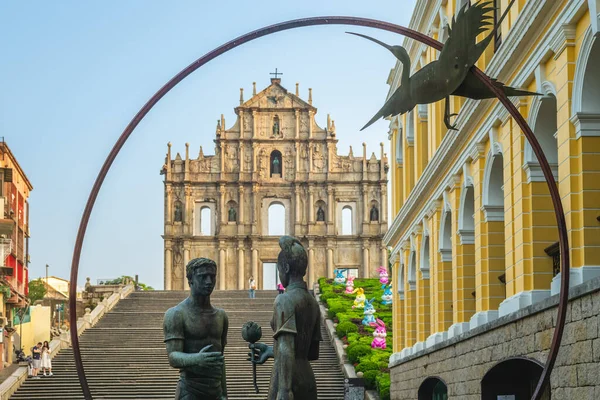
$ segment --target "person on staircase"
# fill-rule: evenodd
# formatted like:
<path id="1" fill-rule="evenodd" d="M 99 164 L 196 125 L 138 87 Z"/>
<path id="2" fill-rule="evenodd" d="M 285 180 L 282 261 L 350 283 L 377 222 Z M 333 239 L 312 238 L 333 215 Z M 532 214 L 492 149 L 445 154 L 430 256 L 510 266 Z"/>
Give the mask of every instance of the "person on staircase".
<path id="1" fill-rule="evenodd" d="M 50 350 L 48 341 L 44 341 L 42 348 L 41 362 L 41 366 L 43 370 L 43 374 L 44 376 L 53 376 L 52 369 Z M 48 371 L 48 375 L 47 374 L 47 369 Z"/>
<path id="2" fill-rule="evenodd" d="M 33 367 L 33 371 L 32 373 L 33 379 L 41 379 L 38 375 L 41 365 L 41 364 L 42 343 L 38 342 L 37 345 L 32 348 Z"/>
<path id="3" fill-rule="evenodd" d="M 257 286 L 256 287 L 256 282 L 253 276 L 251 276 L 249 280 L 249 298 L 255 298 L 255 293 Z"/>

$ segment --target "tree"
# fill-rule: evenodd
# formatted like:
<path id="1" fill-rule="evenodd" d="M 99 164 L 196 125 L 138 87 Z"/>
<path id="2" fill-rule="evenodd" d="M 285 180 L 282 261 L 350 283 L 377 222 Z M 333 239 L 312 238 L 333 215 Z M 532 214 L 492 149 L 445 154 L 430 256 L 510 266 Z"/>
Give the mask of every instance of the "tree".
<path id="1" fill-rule="evenodd" d="M 133 277 L 124 275 L 118 278 L 112 280 L 108 280 L 103 282 L 100 282 L 101 285 L 120 285 L 136 281 Z M 140 282 L 138 282 L 138 290 L 142 290 L 145 291 L 150 290 L 154 290 L 153 287 L 152 287 Z"/>
<path id="2" fill-rule="evenodd" d="M 35 302 L 44 298 L 47 292 L 46 286 L 44 281 L 40 278 L 30 281 L 28 285 L 29 287 L 28 297 L 31 304 L 34 304 Z"/>

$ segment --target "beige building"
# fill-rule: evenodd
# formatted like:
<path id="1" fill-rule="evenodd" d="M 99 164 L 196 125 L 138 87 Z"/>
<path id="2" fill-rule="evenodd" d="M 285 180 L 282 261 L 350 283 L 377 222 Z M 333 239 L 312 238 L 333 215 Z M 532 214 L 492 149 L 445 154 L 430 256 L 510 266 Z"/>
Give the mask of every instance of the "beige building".
<path id="1" fill-rule="evenodd" d="M 381 241 L 387 230 L 387 160 L 381 144 L 379 160 L 373 152 L 368 158 L 366 145 L 356 157 L 351 148 L 348 155 L 338 155 L 335 125 L 328 115 L 326 128 L 320 128 L 315 119 L 317 110 L 312 104 L 312 92 L 309 88 L 308 101 L 300 99 L 297 84 L 295 96 L 280 85 L 280 79 L 271 79 L 271 85 L 257 95 L 255 84 L 251 99 L 244 101 L 241 89 L 239 104 L 235 109 L 237 120 L 227 129 L 223 115 L 216 125 L 215 155 L 204 155 L 202 148 L 196 158 L 190 158 L 188 143 L 183 158 L 178 152 L 172 160 L 170 143 L 162 172 L 165 176 L 165 224 L 164 229 L 165 257 L 165 290 L 188 289 L 183 266 L 192 258 L 203 256 L 216 260 L 219 266 L 217 288 L 222 289 L 246 289 L 251 275 L 257 280 L 259 289 L 274 289 L 278 280 L 275 264 L 279 250 L 278 239 L 283 233 L 300 238 L 310 254 L 307 278 L 311 287 L 320 276 L 333 277 L 334 268 L 347 268 L 360 276 L 374 276 L 378 267 L 387 263 L 387 251 Z"/>

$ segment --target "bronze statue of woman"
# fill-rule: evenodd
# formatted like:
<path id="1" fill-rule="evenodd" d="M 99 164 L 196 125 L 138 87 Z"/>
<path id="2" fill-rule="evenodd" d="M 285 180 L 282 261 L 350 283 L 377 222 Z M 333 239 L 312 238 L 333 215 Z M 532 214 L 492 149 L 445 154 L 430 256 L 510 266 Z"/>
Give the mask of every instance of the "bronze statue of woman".
<path id="1" fill-rule="evenodd" d="M 308 291 L 307 285 L 303 278 L 307 271 L 308 261 L 307 253 L 298 239 L 288 236 L 282 236 L 279 241 L 281 250 L 278 256 L 277 267 L 282 285 L 286 288 L 286 292 L 278 296 L 275 301 L 271 326 L 274 332 L 274 343 L 273 348 L 260 342 L 252 345 L 258 356 L 253 362 L 263 364 L 269 357 L 274 357 L 274 365 L 272 371 L 268 399 L 273 400 L 299 399 L 306 400 L 317 400 L 317 390 L 315 378 L 309 361 L 319 359 L 319 343 L 322 339 L 320 327 L 320 314 L 319 307 L 315 299 Z"/>

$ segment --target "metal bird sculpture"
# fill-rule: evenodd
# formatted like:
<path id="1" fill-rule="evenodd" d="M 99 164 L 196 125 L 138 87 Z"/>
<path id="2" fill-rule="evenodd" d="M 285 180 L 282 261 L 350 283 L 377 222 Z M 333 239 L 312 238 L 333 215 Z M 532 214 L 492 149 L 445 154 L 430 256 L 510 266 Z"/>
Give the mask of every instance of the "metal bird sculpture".
<path id="1" fill-rule="evenodd" d="M 438 59 L 426 65 L 410 77 L 411 61 L 407 51 L 401 46 L 390 46 L 376 39 L 361 34 L 349 32 L 348 33 L 365 38 L 379 44 L 391 51 L 403 65 L 400 85 L 380 110 L 361 130 L 363 130 L 380 118 L 403 114 L 410 111 L 418 104 L 429 104 L 445 99 L 445 109 L 444 122 L 447 128 L 455 130 L 455 126 L 450 124 L 450 117 L 457 115 L 449 113 L 449 96 L 453 95 L 480 100 L 495 97 L 493 93 L 473 75 L 472 68 L 479 58 L 493 37 L 495 31 L 504 19 L 515 0 L 511 0 L 507 9 L 489 35 L 480 41 L 476 41 L 477 36 L 486 30 L 493 23 L 487 22 L 494 17 L 487 14 L 494 10 L 490 1 L 479 1 L 473 5 L 465 4 L 454 17 L 450 34 L 441 51 Z M 496 85 L 502 89 L 508 96 L 516 96 L 539 95 L 536 93 L 516 89 L 495 81 Z"/>

